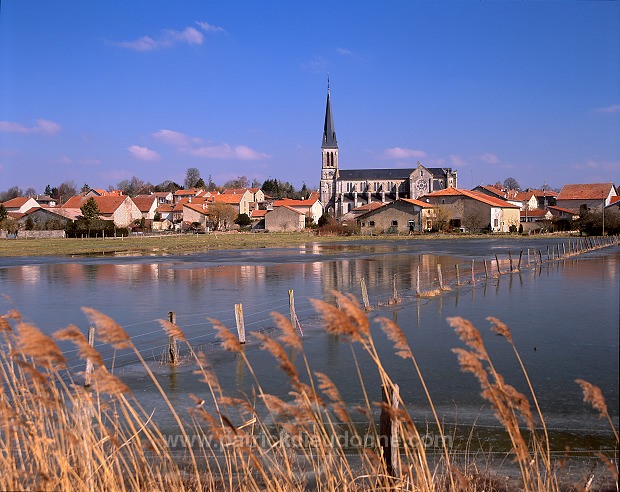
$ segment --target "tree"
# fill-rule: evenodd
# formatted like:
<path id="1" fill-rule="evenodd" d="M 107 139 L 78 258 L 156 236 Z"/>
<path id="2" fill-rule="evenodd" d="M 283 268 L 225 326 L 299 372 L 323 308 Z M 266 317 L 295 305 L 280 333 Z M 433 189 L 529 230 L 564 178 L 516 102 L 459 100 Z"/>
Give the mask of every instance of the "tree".
<path id="1" fill-rule="evenodd" d="M 251 220 L 249 216 L 245 213 L 238 215 L 234 222 L 235 223 L 241 227 L 249 226 L 251 224 Z"/>
<path id="2" fill-rule="evenodd" d="M 509 177 L 504 180 L 503 185 L 504 188 L 509 190 L 513 190 L 520 191 L 521 189 L 520 185 L 519 184 L 516 180 L 516 179 L 512 177 Z"/>
<path id="3" fill-rule="evenodd" d="M 58 198 L 62 201 L 66 202 L 70 198 L 75 195 L 77 195 L 77 188 L 75 182 L 71 179 L 60 184 L 58 188 Z"/>
<path id="4" fill-rule="evenodd" d="M 436 231 L 447 231 L 449 224 L 449 213 L 445 206 L 441 205 L 437 205 L 432 208 L 432 229 Z"/>
<path id="5" fill-rule="evenodd" d="M 96 200 L 91 196 L 84 204 L 80 209 L 82 216 L 85 221 L 87 225 L 89 237 L 92 224 L 98 219 L 100 215 L 100 211 L 97 204 Z"/>
<path id="6" fill-rule="evenodd" d="M 179 190 L 182 188 L 178 183 L 168 180 L 166 180 L 159 184 L 154 187 L 154 191 L 161 192 L 170 192 L 174 193 L 174 192 Z"/>
<path id="7" fill-rule="evenodd" d="M 217 190 L 217 186 L 216 185 L 213 181 L 211 175 L 209 175 L 207 187 L 207 191 L 211 191 L 212 192 Z"/>
<path id="8" fill-rule="evenodd" d="M 50 185 L 48 183 L 45 189 L 44 194 L 48 196 L 51 196 L 52 192 L 52 189 Z"/>
<path id="9" fill-rule="evenodd" d="M 194 187 L 200 189 L 206 189 L 206 185 L 203 179 L 201 178 L 200 177 L 194 186 Z"/>
<path id="10" fill-rule="evenodd" d="M 5 201 L 11 200 L 11 199 L 23 196 L 22 190 L 17 186 L 10 187 L 7 191 L 0 193 L 0 201 L 4 202 Z"/>
<path id="11" fill-rule="evenodd" d="M 463 228 L 464 226 L 468 232 L 475 233 L 479 232 L 484 226 L 485 220 L 481 214 L 471 211 L 464 215 L 462 222 Z"/>
<path id="12" fill-rule="evenodd" d="M 253 188 L 260 188 L 261 186 L 261 182 L 256 178 L 255 177 L 252 181 L 251 186 Z"/>
<path id="13" fill-rule="evenodd" d="M 83 193 L 87 193 L 91 190 L 90 186 L 86 183 L 85 182 L 81 189 L 82 194 Z"/>
<path id="14" fill-rule="evenodd" d="M 229 204 L 223 203 L 213 203 L 209 205 L 208 210 L 209 215 L 213 224 L 213 228 L 217 230 L 221 228 L 226 229 L 230 223 L 234 220 L 237 214 L 233 206 Z"/>
<path id="15" fill-rule="evenodd" d="M 196 184 L 200 178 L 201 180 L 199 168 L 191 167 L 186 170 L 186 176 L 184 182 L 184 189 L 190 189 L 196 187 Z"/>
<path id="16" fill-rule="evenodd" d="M 0 205 L 0 221 L 2 221 L 8 217 L 8 212 L 5 207 L 1 202 Z"/>
<path id="17" fill-rule="evenodd" d="M 38 195 L 37 191 L 33 187 L 29 187 L 25 192 L 25 196 L 30 197 L 35 197 Z"/>
<path id="18" fill-rule="evenodd" d="M 236 178 L 238 179 L 230 180 L 224 183 L 223 187 L 226 188 L 248 188 L 250 183 L 247 177 L 245 176 L 240 176 Z"/>

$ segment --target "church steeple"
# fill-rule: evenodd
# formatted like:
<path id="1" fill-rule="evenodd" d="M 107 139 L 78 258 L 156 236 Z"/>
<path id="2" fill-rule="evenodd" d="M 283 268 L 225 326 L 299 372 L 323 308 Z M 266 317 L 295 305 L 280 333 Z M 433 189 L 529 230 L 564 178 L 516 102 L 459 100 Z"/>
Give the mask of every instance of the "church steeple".
<path id="1" fill-rule="evenodd" d="M 326 107 L 324 129 L 322 143 L 322 148 L 338 148 L 332 113 L 331 106 L 330 98 L 330 94 L 329 79 L 328 80 L 328 86 Z"/>

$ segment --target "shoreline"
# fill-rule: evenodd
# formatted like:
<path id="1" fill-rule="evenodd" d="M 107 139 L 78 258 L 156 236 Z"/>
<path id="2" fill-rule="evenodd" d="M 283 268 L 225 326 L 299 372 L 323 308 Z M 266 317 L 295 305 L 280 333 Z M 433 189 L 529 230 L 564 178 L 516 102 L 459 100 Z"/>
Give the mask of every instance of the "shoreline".
<path id="1" fill-rule="evenodd" d="M 67 256 L 86 255 L 103 256 L 107 255 L 128 256 L 139 255 L 150 256 L 180 255 L 219 250 L 242 250 L 268 248 L 283 248 L 312 243 L 334 243 L 392 241 L 414 241 L 437 240 L 456 241 L 486 238 L 491 239 L 541 239 L 562 237 L 573 238 L 580 237 L 569 234 L 548 234 L 532 236 L 523 236 L 515 234 L 504 235 L 436 234 L 418 234 L 411 236 L 385 235 L 371 236 L 320 236 L 312 232 L 274 233 L 223 232 L 200 235 L 190 235 L 186 234 L 153 236 L 137 236 L 109 238 L 17 239 L 8 239 L 0 240 L 0 257 Z"/>

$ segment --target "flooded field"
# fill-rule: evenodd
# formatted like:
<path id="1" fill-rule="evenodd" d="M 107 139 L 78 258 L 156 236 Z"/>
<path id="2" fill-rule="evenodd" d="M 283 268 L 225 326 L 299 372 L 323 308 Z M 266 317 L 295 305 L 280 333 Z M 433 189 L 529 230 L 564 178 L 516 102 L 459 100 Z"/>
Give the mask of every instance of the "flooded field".
<path id="1" fill-rule="evenodd" d="M 371 320 L 384 316 L 397 322 L 407 337 L 442 421 L 450 428 L 472 429 L 491 442 L 497 425 L 481 395 L 476 379 L 461 372 L 451 349 L 462 345 L 445 319 L 456 315 L 471 320 L 480 331 L 497 368 L 520 392 L 528 388 L 511 348 L 504 339 L 489 332 L 488 315 L 507 323 L 530 376 L 558 452 L 568 445 L 575 449 L 605 448 L 608 444 L 608 424 L 583 402 L 581 391 L 574 380 L 580 377 L 601 387 L 614 422 L 618 422 L 620 248 L 614 246 L 565 259 L 535 263 L 536 250 L 547 260 L 547 246 L 555 246 L 563 240 L 518 240 L 485 238 L 479 240 L 329 244 L 315 244 L 296 248 L 214 252 L 171 257 L 65 258 L 0 258 L 0 294 L 4 294 L 2 310 L 17 309 L 27 321 L 50 333 L 73 322 L 86 333 L 89 324 L 80 307 L 88 305 L 112 317 L 125 328 L 150 363 L 176 406 L 191 406 L 188 394 L 204 390 L 188 363 L 171 368 L 165 364 L 166 338 L 157 320 L 174 310 L 177 323 L 194 346 L 204 351 L 216 370 L 223 387 L 232 394 L 250 393 L 253 381 L 239 356 L 221 350 L 208 317 L 217 319 L 234 330 L 234 304 L 243 304 L 246 331 L 276 332 L 269 312 L 289 313 L 289 289 L 294 291 L 296 312 L 303 331 L 303 348 L 312 369 L 329 374 L 351 406 L 362 402 L 363 392 L 357 374 L 358 366 L 370 398 L 380 400 L 380 382 L 372 361 L 346 339 L 326 334 L 309 300 L 313 298 L 334 302 L 334 291 L 351 293 L 361 300 L 360 278 L 365 281 L 372 310 L 368 314 Z M 401 388 L 401 396 L 422 423 L 430 419 L 429 407 L 412 364 L 395 356 L 392 344 L 373 321 L 373 334 L 384 366 Z M 126 381 L 147 409 L 158 409 L 155 418 L 165 423 L 167 418 L 155 392 L 133 354 L 98 345 L 109 366 Z M 272 357 L 249 335 L 245 350 L 265 390 L 286 398 L 285 376 L 280 374 Z M 448 290 L 429 298 L 416 296 L 416 290 L 437 290 L 440 270 Z M 75 369 L 84 370 L 69 346 L 64 346 Z M 515 270 L 521 253 L 521 270 L 510 272 L 509 258 L 513 258 Z M 391 304 L 395 289 L 400 302 Z M 500 262 L 501 275 L 497 275 L 496 255 Z"/>

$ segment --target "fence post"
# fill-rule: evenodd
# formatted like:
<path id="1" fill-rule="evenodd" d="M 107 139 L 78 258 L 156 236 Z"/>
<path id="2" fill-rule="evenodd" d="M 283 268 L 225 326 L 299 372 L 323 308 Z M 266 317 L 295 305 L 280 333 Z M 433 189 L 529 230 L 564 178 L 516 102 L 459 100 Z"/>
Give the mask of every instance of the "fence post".
<path id="1" fill-rule="evenodd" d="M 488 273 L 487 260 L 485 259 L 483 260 L 485 272 L 485 278 L 489 279 L 488 278 Z"/>
<path id="2" fill-rule="evenodd" d="M 289 300 L 290 322 L 294 329 L 296 324 L 296 319 L 294 303 L 294 293 L 293 289 L 289 289 L 291 290 L 288 290 Z"/>
<path id="3" fill-rule="evenodd" d="M 521 269 L 521 263 L 523 254 L 523 250 L 521 250 L 519 256 L 518 264 L 517 269 L 518 270 L 520 271 Z"/>
<path id="4" fill-rule="evenodd" d="M 399 469 L 398 465 L 399 461 L 398 440 L 398 421 L 394 416 L 399 404 L 399 386 L 394 384 L 393 388 L 382 386 L 381 391 L 384 405 L 380 415 L 379 436 L 388 475 L 393 476 L 397 476 Z M 390 407 L 389 411 L 386 407 Z"/>
<path id="5" fill-rule="evenodd" d="M 245 330 L 242 304 L 238 303 L 240 304 L 235 304 L 235 316 L 238 334 L 239 342 L 244 345 L 246 342 Z"/>
<path id="6" fill-rule="evenodd" d="M 179 351 L 177 343 L 173 336 L 170 335 L 168 338 L 168 362 L 173 365 L 177 365 L 179 357 Z M 173 324 L 176 324 L 176 313 L 171 310 L 168 314 L 168 321 Z"/>
<path id="7" fill-rule="evenodd" d="M 370 303 L 369 304 L 368 294 L 364 277 L 360 277 L 360 281 L 362 296 L 363 301 L 365 310 L 367 311 L 371 310 Z"/>
<path id="8" fill-rule="evenodd" d="M 512 256 L 510 250 L 508 253 L 509 257 L 510 271 L 511 272 L 513 272 L 513 261 Z"/>
<path id="9" fill-rule="evenodd" d="M 84 387 L 90 387 L 92 382 L 92 374 L 94 369 L 92 361 L 87 357 L 86 364 L 84 384 Z M 95 346 L 94 345 L 95 326 L 90 326 L 88 332 L 88 342 L 91 347 Z"/>
<path id="10" fill-rule="evenodd" d="M 474 266 L 474 259 L 472 259 L 471 270 L 471 281 L 472 285 L 475 285 L 475 281 Z"/>
<path id="11" fill-rule="evenodd" d="M 394 274 L 393 279 L 393 302 L 396 303 L 400 302 L 400 299 L 398 295 L 397 286 L 397 274 Z"/>
<path id="12" fill-rule="evenodd" d="M 440 290 L 443 290 L 444 288 L 443 283 L 443 279 L 441 267 L 441 264 L 437 264 L 438 278 L 439 280 Z"/>
<path id="13" fill-rule="evenodd" d="M 500 265 L 499 260 L 497 254 L 495 254 L 496 264 L 498 272 L 498 275 L 501 275 Z"/>
<path id="14" fill-rule="evenodd" d="M 457 282 L 457 286 L 460 286 L 460 275 L 459 268 L 458 264 L 455 264 L 456 276 Z"/>
<path id="15" fill-rule="evenodd" d="M 421 295 L 420 284 L 420 267 L 418 264 L 417 268 L 416 285 L 416 295 L 419 296 Z"/>

